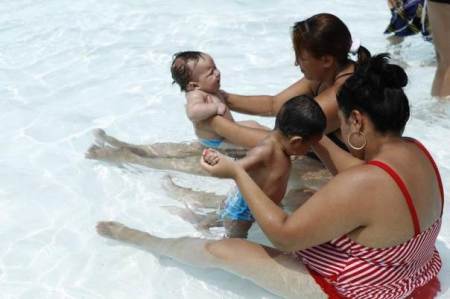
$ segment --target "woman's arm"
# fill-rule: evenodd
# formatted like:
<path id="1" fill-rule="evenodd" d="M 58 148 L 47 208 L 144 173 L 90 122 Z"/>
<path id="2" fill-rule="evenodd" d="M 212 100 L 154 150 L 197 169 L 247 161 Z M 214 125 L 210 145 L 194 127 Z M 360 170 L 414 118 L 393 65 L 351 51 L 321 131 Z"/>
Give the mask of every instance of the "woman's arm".
<path id="1" fill-rule="evenodd" d="M 338 146 L 332 141 L 328 137 L 324 136 L 318 143 L 312 145 L 313 150 L 324 164 L 329 171 L 334 175 L 354 166 L 364 164 L 364 161 L 354 157 L 348 152 L 344 150 Z"/>
<path id="2" fill-rule="evenodd" d="M 246 148 L 252 148 L 256 146 L 260 141 L 266 137 L 269 132 L 268 130 L 253 128 L 242 126 L 225 118 L 221 116 L 215 116 L 207 120 L 206 120 L 211 128 L 219 135 L 223 137 L 231 143 L 237 145 L 242 146 Z"/>
<path id="3" fill-rule="evenodd" d="M 309 80 L 303 78 L 290 86 L 276 95 L 274 96 L 265 95 L 253 96 L 248 96 L 226 93 L 225 94 L 226 103 L 230 109 L 239 112 L 249 114 L 265 116 L 275 116 L 283 104 L 290 99 L 295 96 L 306 94 L 312 94 L 311 83 Z"/>
<path id="4" fill-rule="evenodd" d="M 223 155 L 219 155 L 218 163 L 212 166 L 202 160 L 201 164 L 204 169 L 215 176 L 233 178 L 249 207 L 258 224 L 272 243 L 279 249 L 285 251 L 291 251 L 305 249 L 328 241 L 345 234 L 361 226 L 366 225 L 366 213 L 360 213 L 367 208 L 360 204 L 361 200 L 361 195 L 367 186 L 361 183 L 365 178 L 365 174 L 345 173 L 334 178 L 303 205 L 290 216 L 273 202 L 267 196 L 251 178 L 243 168 Z"/>

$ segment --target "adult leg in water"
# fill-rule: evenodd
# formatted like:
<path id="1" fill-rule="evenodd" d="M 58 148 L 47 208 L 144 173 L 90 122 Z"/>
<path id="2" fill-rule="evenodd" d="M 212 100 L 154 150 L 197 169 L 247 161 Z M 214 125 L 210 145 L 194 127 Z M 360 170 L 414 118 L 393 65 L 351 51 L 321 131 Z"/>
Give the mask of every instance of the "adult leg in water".
<path id="1" fill-rule="evenodd" d="M 212 240 L 186 237 L 178 238 L 160 238 L 145 232 L 130 228 L 116 222 L 98 222 L 97 231 L 100 235 L 133 245 L 159 256 L 171 257 L 181 263 L 202 268 L 216 268 L 224 270 L 250 280 L 259 286 L 271 292 L 284 298 L 326 298 L 321 289 L 310 275 L 304 265 L 288 253 L 284 253 L 276 249 L 241 239 L 234 239 Z"/>
<path id="2" fill-rule="evenodd" d="M 181 143 L 156 143 L 149 145 L 136 145 L 124 142 L 106 134 L 104 130 L 100 129 L 95 129 L 94 134 L 96 140 L 94 145 L 89 148 L 85 155 L 86 159 L 93 159 L 122 164 L 128 163 L 141 165 L 152 168 L 179 171 L 199 175 L 207 175 L 207 173 L 200 168 L 199 159 L 204 148 L 199 142 Z M 226 148 L 220 151 L 235 158 L 244 156 L 246 151 L 244 148 Z"/>
<path id="3" fill-rule="evenodd" d="M 114 148 L 126 148 L 130 151 L 142 157 L 155 158 L 166 158 L 175 157 L 179 158 L 183 157 L 196 155 L 197 156 L 201 154 L 203 147 L 198 141 L 182 143 L 155 143 L 147 145 L 137 145 L 128 143 L 121 141 L 116 138 L 106 134 L 106 132 L 102 129 L 95 129 L 93 133 L 97 144 L 103 146 L 108 145 Z"/>
<path id="4" fill-rule="evenodd" d="M 189 156 L 182 158 L 153 158 L 143 157 L 127 147 L 123 147 L 117 148 L 109 146 L 100 146 L 93 144 L 88 150 L 85 155 L 86 158 L 104 161 L 119 164 L 119 165 L 126 164 L 132 164 L 145 166 L 151 168 L 165 170 L 174 170 L 197 175 L 208 176 L 207 172 L 201 169 L 199 161 L 200 156 Z"/>

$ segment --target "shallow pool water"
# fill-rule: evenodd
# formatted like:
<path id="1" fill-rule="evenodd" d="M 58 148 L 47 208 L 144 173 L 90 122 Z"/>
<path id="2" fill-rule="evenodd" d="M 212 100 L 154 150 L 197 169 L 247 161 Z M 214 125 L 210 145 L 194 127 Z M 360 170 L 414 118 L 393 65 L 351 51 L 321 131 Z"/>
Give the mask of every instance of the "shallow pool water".
<path id="1" fill-rule="evenodd" d="M 117 167 L 84 158 L 84 153 L 93 140 L 91 130 L 100 126 L 113 136 L 135 143 L 150 143 L 160 141 L 186 141 L 194 139 L 193 130 L 184 112 L 184 97 L 171 82 L 169 67 L 172 53 L 192 49 L 205 51 L 213 56 L 222 73 L 222 87 L 227 91 L 246 94 L 276 93 L 299 78 L 301 72 L 295 67 L 289 27 L 295 22 L 318 12 L 331 12 L 341 17 L 348 25 L 353 35 L 374 53 L 390 51 L 395 59 L 406 67 L 410 80 L 407 91 L 412 107 L 412 118 L 405 133 L 421 140 L 432 152 L 441 170 L 446 192 L 450 193 L 450 101 L 433 100 L 429 94 L 435 68 L 433 47 L 416 35 L 398 46 L 390 46 L 382 34 L 390 16 L 384 1 L 336 0 L 332 1 L 264 0 L 259 1 L 141 0 L 130 1 L 80 0 L 16 0 L 2 3 L 0 7 L 0 141 L 0 298 L 136 298 L 276 298 L 248 281 L 218 270 L 207 271 L 186 267 L 167 259 L 159 259 L 148 253 L 100 238 L 94 228 L 97 220 L 112 219 L 163 236 L 199 236 L 192 226 L 169 213 L 165 206 L 183 206 L 162 190 L 161 183 L 166 172 L 142 167 Z M 440 276 L 442 287 L 441 298 L 450 298 L 450 211 L 447 204 L 438 244 L 444 263 Z M 211 178 L 197 179 L 190 175 L 171 172 L 178 183 L 198 189 L 225 194 L 231 182 Z M 267 242 L 256 227 L 251 233 L 251 239 Z M 271 127 L 274 119 L 254 118 Z M 237 115 L 237 119 L 248 119 L 243 115 Z"/>

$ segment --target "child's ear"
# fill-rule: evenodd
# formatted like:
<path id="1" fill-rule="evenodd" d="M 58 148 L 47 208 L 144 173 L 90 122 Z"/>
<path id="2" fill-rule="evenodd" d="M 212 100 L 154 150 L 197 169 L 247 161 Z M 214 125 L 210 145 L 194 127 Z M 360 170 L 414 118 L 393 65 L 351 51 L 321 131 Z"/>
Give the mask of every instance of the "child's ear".
<path id="1" fill-rule="evenodd" d="M 193 81 L 191 81 L 187 84 L 186 89 L 188 91 L 190 91 L 194 90 L 199 87 L 198 83 Z"/>
<path id="2" fill-rule="evenodd" d="M 297 146 L 302 145 L 303 139 L 301 136 L 294 136 L 289 139 L 289 141 L 290 145 L 294 147 Z"/>

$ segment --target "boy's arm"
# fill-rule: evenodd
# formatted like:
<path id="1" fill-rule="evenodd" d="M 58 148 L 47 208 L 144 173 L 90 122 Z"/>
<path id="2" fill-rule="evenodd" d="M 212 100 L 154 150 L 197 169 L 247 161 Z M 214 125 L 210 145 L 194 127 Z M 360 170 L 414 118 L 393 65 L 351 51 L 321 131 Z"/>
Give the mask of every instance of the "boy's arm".
<path id="1" fill-rule="evenodd" d="M 219 103 L 215 103 L 211 101 L 208 101 L 207 96 L 197 92 L 189 92 L 186 96 L 187 101 L 186 110 L 188 118 L 192 121 L 199 121 L 207 119 L 213 116 L 218 114 L 220 107 Z"/>
<path id="2" fill-rule="evenodd" d="M 246 156 L 241 159 L 240 158 L 236 163 L 240 165 L 247 171 L 251 170 L 261 165 L 266 158 L 271 152 L 268 146 L 261 145 L 253 148 L 248 151 Z"/>

